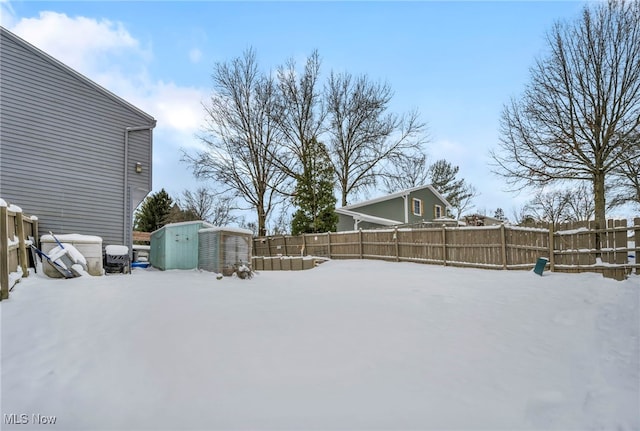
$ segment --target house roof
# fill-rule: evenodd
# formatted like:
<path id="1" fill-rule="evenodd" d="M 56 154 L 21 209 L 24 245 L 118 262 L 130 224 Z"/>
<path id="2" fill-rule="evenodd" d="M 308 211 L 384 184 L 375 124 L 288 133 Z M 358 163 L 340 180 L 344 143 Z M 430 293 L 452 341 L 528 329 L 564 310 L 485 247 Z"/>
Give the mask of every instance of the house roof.
<path id="1" fill-rule="evenodd" d="M 155 127 L 156 121 L 153 117 L 125 100 L 111 92 L 75 70 L 21 38 L 0 25 L 0 33 L 46 61 L 63 70 L 110 99 L 123 106 L 146 119 Z"/>
<path id="2" fill-rule="evenodd" d="M 335 209 L 335 212 L 341 214 L 352 217 L 357 220 L 369 222 L 387 226 L 401 225 L 403 222 L 395 220 L 378 217 L 365 214 L 345 209 L 346 207 Z"/>
<path id="3" fill-rule="evenodd" d="M 341 209 L 350 210 L 358 208 L 372 204 L 389 200 L 404 196 L 409 194 L 412 192 L 424 189 L 428 189 L 439 199 L 444 203 L 447 208 L 452 208 L 451 204 L 431 185 L 423 185 L 400 191 L 376 198 L 360 202 L 342 207 Z"/>

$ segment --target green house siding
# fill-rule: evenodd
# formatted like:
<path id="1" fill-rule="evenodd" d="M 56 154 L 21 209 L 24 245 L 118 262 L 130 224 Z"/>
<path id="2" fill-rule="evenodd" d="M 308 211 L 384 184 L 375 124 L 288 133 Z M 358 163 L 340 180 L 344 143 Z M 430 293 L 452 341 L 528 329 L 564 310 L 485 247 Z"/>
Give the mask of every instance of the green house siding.
<path id="1" fill-rule="evenodd" d="M 396 220 L 401 223 L 404 223 L 405 219 L 404 214 L 404 199 L 401 197 L 373 203 L 366 206 L 353 208 L 353 211 L 364 213 L 368 215 L 392 220 Z"/>
<path id="2" fill-rule="evenodd" d="M 399 225 L 433 221 L 436 217 L 445 217 L 448 203 L 444 200 L 428 186 L 419 188 L 415 188 L 393 194 L 386 198 L 381 198 L 359 204 L 343 207 L 343 211 L 384 219 L 390 222 L 385 225 L 392 224 L 394 220 Z M 338 231 L 349 231 L 354 229 L 354 218 L 351 214 L 339 214 Z M 384 223 L 376 223 L 377 220 L 363 220 L 358 224 L 358 228 L 364 229 L 385 227 Z M 420 202 L 419 211 L 415 211 L 415 200 Z M 440 214 L 436 215 L 436 206 L 440 206 Z"/>
<path id="3" fill-rule="evenodd" d="M 415 223 L 425 221 L 432 221 L 435 217 L 435 206 L 438 205 L 442 207 L 442 216 L 446 216 L 446 209 L 445 204 L 428 189 L 423 189 L 410 193 L 409 198 L 409 223 Z M 422 215 L 414 215 L 413 208 L 413 199 L 418 199 L 422 201 Z"/>

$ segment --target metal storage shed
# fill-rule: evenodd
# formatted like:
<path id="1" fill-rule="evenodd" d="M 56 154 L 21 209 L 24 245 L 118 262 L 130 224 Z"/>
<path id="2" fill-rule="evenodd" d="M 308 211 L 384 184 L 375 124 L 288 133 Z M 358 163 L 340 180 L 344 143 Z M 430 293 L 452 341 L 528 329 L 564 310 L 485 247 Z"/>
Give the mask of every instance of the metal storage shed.
<path id="1" fill-rule="evenodd" d="M 214 226 L 204 221 L 192 221 L 186 222 L 168 224 L 157 230 L 151 233 L 150 242 L 150 253 L 149 260 L 152 266 L 162 270 L 179 269 L 194 269 L 198 267 L 198 231 L 204 228 L 210 228 Z"/>
<path id="2" fill-rule="evenodd" d="M 234 265 L 238 263 L 243 263 L 249 266 L 251 261 L 252 232 L 248 230 L 225 227 L 216 227 L 212 228 L 204 228 L 198 231 L 199 241 L 198 268 L 204 270 L 223 274 L 228 276 L 232 274 L 234 270 Z"/>

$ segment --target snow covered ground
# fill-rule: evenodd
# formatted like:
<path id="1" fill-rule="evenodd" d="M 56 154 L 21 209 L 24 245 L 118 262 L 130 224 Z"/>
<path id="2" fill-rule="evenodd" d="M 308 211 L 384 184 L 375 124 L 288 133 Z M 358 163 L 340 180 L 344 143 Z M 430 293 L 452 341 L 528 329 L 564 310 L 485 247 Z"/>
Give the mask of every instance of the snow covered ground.
<path id="1" fill-rule="evenodd" d="M 37 274 L 21 281 L 2 305 L 2 399 L 3 429 L 119 430 L 310 429 L 466 430 L 577 429 L 640 430 L 639 276 L 620 283 L 595 274 L 572 274 L 477 270 L 415 264 L 352 260 L 328 262 L 315 269 L 301 272 L 262 272 L 249 281 L 230 277 L 219 281 L 210 272 L 134 270 L 133 274 L 53 280 Z M 34 420 L 54 416 L 56 425 L 33 425 Z"/>

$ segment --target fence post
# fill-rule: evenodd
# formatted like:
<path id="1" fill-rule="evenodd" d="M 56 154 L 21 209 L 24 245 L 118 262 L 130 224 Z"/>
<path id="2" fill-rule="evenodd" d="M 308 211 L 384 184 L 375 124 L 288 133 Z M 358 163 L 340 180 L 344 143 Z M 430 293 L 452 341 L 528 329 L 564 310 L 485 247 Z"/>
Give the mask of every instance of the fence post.
<path id="1" fill-rule="evenodd" d="M 37 248 L 42 248 L 40 247 L 39 228 L 39 222 L 37 217 L 32 215 L 31 218 L 32 222 L 32 226 L 34 241 L 34 246 Z"/>
<path id="2" fill-rule="evenodd" d="M 284 246 L 284 256 L 290 256 L 287 245 L 287 240 L 285 235 L 282 235 Z"/>
<path id="3" fill-rule="evenodd" d="M 15 219 L 16 227 L 16 231 L 18 238 L 19 243 L 18 252 L 19 260 L 22 271 L 22 277 L 28 277 L 28 264 L 26 248 L 24 227 L 23 216 L 23 212 L 18 212 L 20 213 L 16 213 Z"/>
<path id="4" fill-rule="evenodd" d="M 362 229 L 360 228 L 358 232 L 359 234 L 359 258 L 362 259 L 363 259 L 363 246 L 362 233 Z"/>
<path id="5" fill-rule="evenodd" d="M 507 269 L 507 235 L 505 231 L 504 223 L 500 223 L 500 240 L 502 259 L 502 269 Z"/>
<path id="6" fill-rule="evenodd" d="M 266 240 L 268 252 L 269 257 L 272 257 L 271 248 L 270 237 L 268 236 L 267 235 Z"/>
<path id="7" fill-rule="evenodd" d="M 304 233 L 301 234 L 302 238 L 302 241 L 301 256 L 304 256 L 306 251 L 306 237 Z"/>
<path id="8" fill-rule="evenodd" d="M 447 257 L 446 237 L 446 225 L 443 224 L 442 227 L 442 239 L 443 245 L 442 243 L 443 251 L 443 265 L 445 266 L 447 265 L 447 261 L 446 257 Z"/>
<path id="9" fill-rule="evenodd" d="M 555 263 L 555 256 L 554 233 L 554 223 L 550 222 L 548 226 L 549 234 L 549 255 L 550 271 L 552 272 L 554 271 Z"/>
<path id="10" fill-rule="evenodd" d="M 394 227 L 394 232 L 393 237 L 395 244 L 395 250 L 396 258 L 396 262 L 399 262 L 399 248 L 398 231 L 397 227 Z"/>
<path id="11" fill-rule="evenodd" d="M 328 254 L 328 258 L 331 259 L 331 245 L 330 232 L 327 232 L 327 238 Z"/>
<path id="12" fill-rule="evenodd" d="M 640 218 L 634 218 L 634 234 L 635 248 L 634 252 L 635 260 L 636 265 L 638 265 L 640 260 Z M 636 274 L 640 274 L 640 267 L 636 267 Z"/>
<path id="13" fill-rule="evenodd" d="M 8 207 L 0 205 L 0 301 L 9 298 L 9 291 L 8 246 Z"/>

